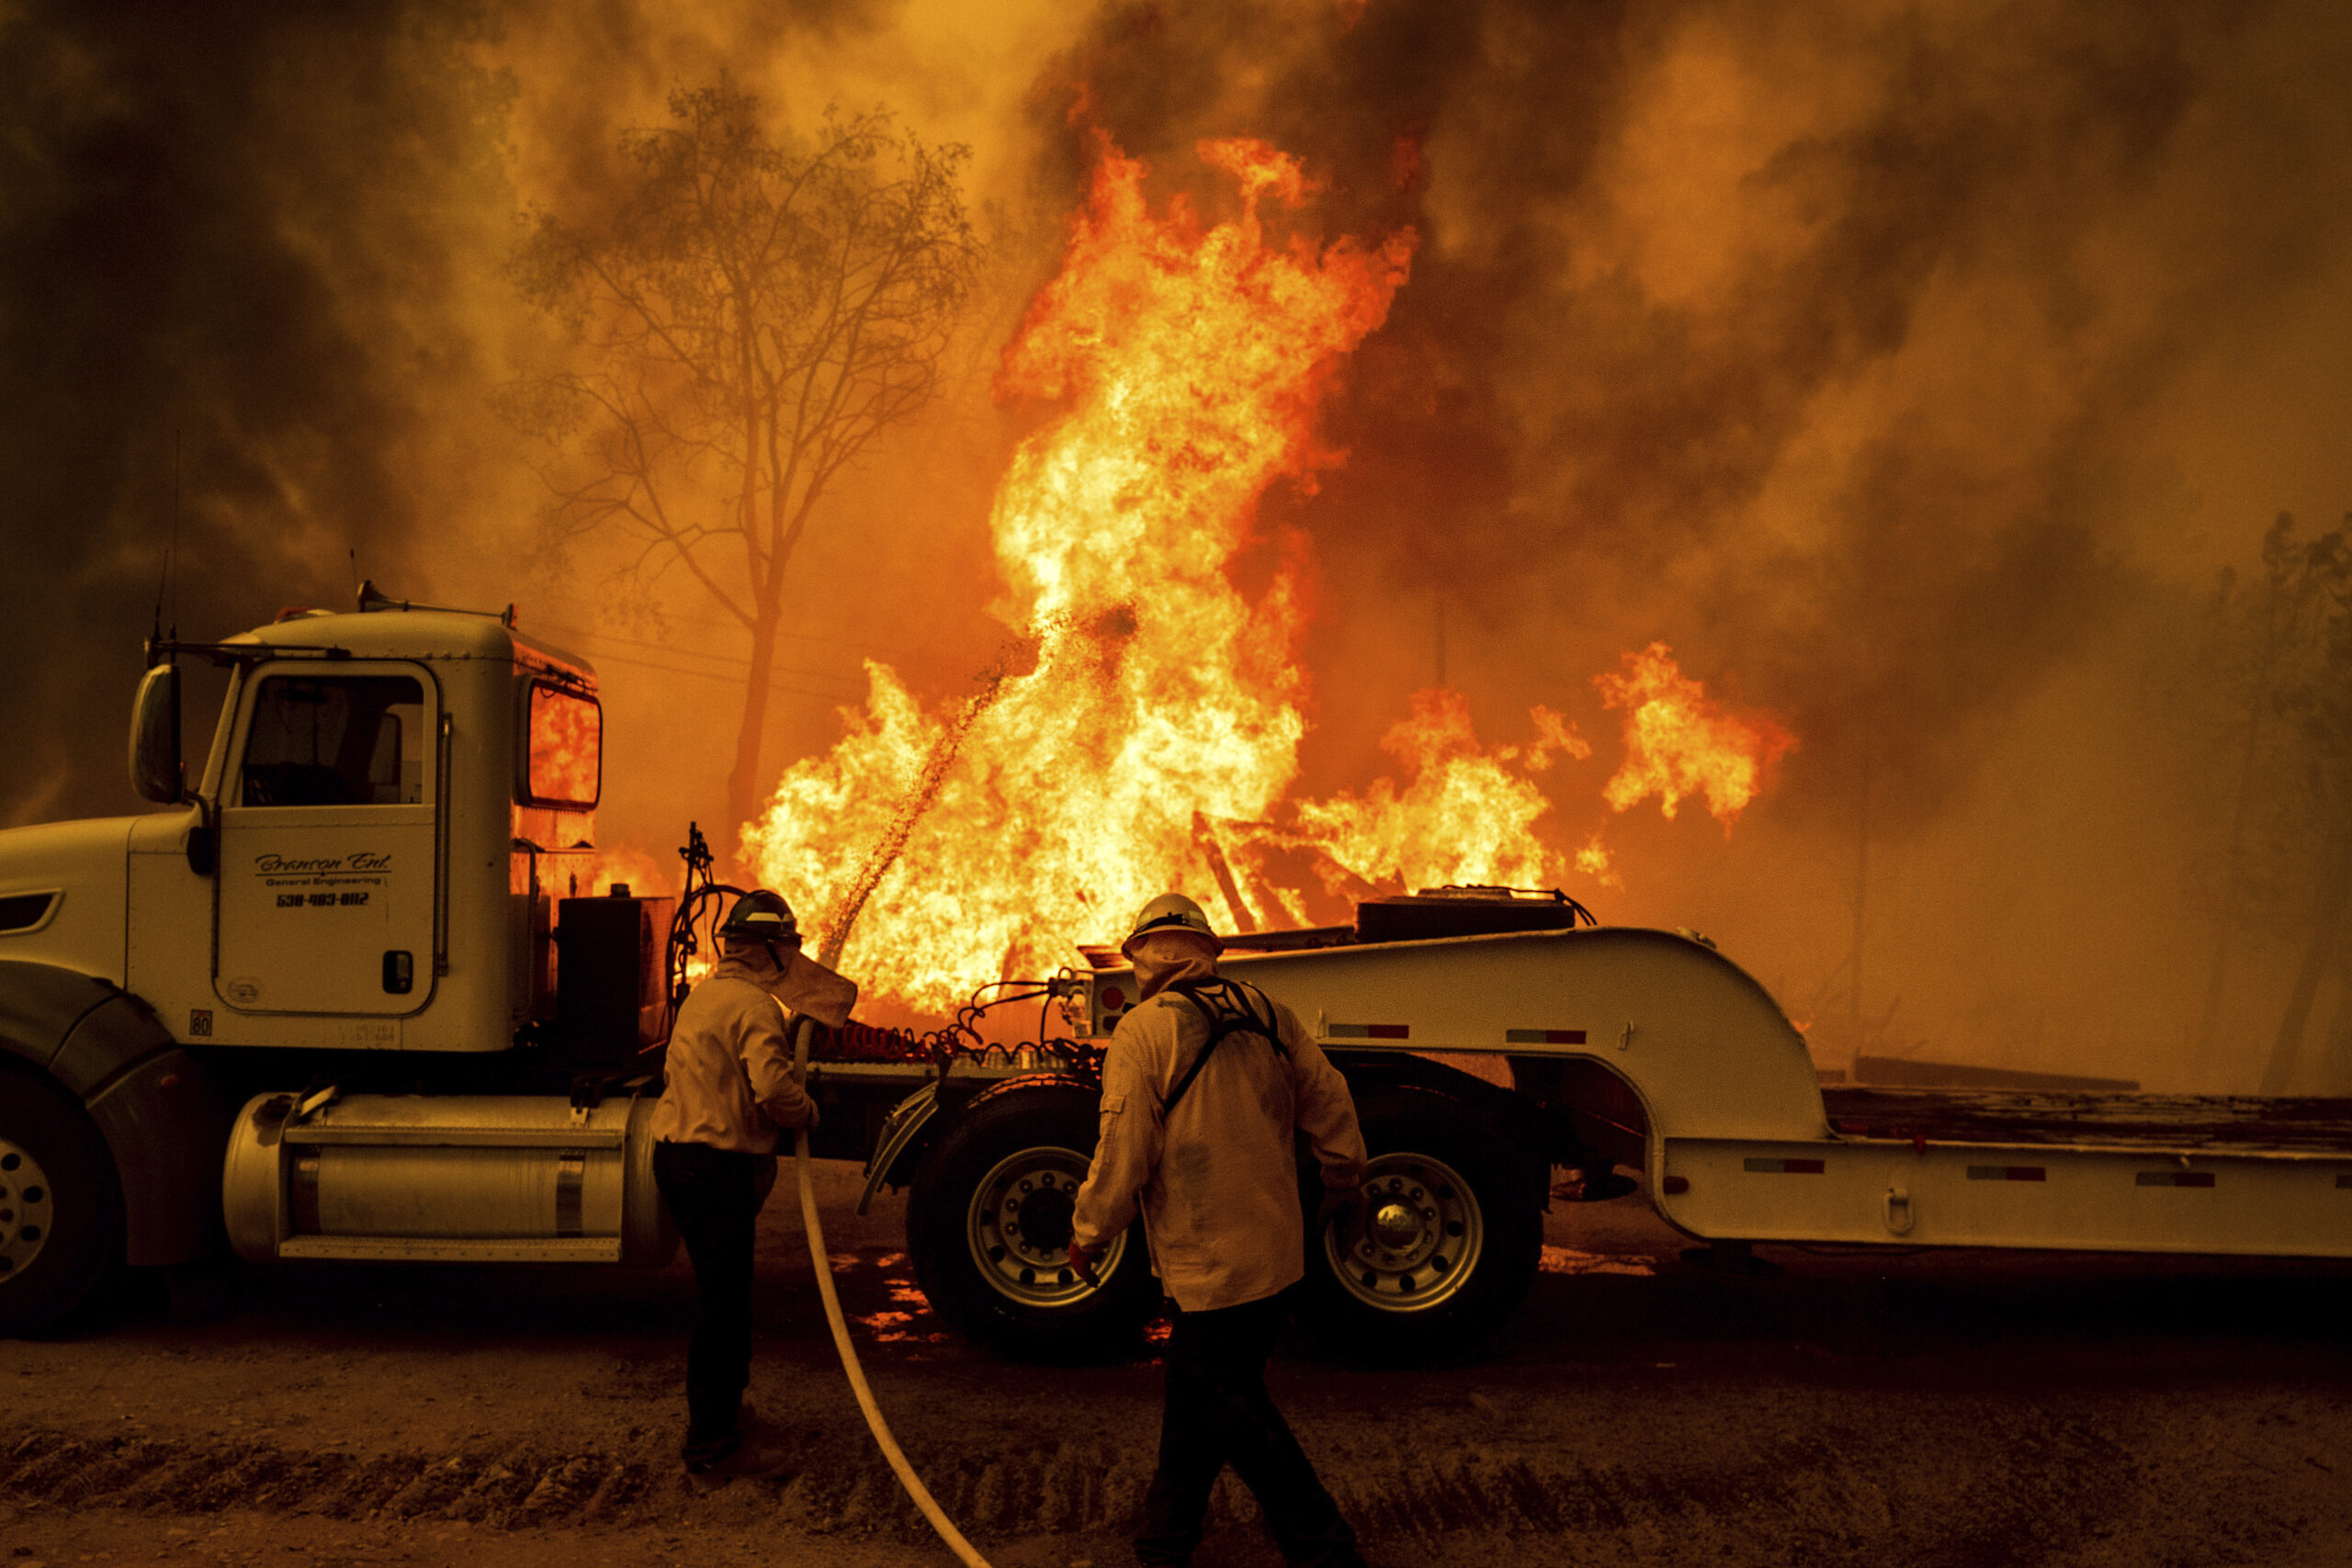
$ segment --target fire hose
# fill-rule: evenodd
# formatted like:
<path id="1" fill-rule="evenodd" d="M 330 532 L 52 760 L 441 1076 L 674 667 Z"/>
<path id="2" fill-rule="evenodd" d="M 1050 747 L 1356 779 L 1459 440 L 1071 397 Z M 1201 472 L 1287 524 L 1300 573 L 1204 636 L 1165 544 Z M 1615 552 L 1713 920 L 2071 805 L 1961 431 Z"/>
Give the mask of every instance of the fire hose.
<path id="1" fill-rule="evenodd" d="M 801 1211 L 813 1269 L 838 1355 L 874 1439 L 907 1493 L 944 1542 L 967 1568 L 991 1568 L 933 1499 L 894 1438 L 865 1378 L 840 1306 L 816 1201 L 808 1129 L 796 1130 L 795 1155 Z M 967 702 L 959 716 L 935 744 L 912 796 L 893 826 L 872 853 L 831 926 L 820 962 L 829 969 L 835 963 L 865 903 L 899 853 L 913 825 L 930 805 L 967 730 L 994 700 L 1005 678 L 1001 668 L 986 678 L 983 691 Z M 814 1021 L 799 1017 L 793 1029 L 796 1074 L 805 1081 Z M 690 919 L 695 850 L 701 848 L 699 832 L 690 829 L 689 897 L 681 913 Z"/>
<path id="2" fill-rule="evenodd" d="M 868 1384 L 850 1336 L 837 1294 L 816 1201 L 808 1130 L 804 1126 L 795 1134 L 795 1155 L 801 1212 L 816 1279 L 839 1357 L 873 1437 L 904 1489 L 942 1540 L 967 1568 L 990 1568 L 936 1503 L 897 1443 Z M 797 1020 L 794 1030 L 796 1068 L 805 1080 L 813 1021 L 804 1017 Z"/>

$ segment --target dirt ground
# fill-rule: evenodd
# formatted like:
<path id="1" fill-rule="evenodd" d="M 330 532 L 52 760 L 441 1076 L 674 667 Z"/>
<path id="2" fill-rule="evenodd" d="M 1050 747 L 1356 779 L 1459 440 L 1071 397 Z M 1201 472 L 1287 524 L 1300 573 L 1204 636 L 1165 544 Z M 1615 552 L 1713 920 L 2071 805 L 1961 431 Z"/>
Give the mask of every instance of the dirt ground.
<path id="1" fill-rule="evenodd" d="M 2232 1563 L 2298 1568 L 2352 1563 L 2352 1266 L 1972 1254 L 1883 1258 L 1766 1249 L 1786 1270 L 1778 1280 L 1727 1278 L 1679 1262 L 1680 1241 L 1636 1198 L 1555 1209 L 1544 1275 L 1510 1330 L 1481 1358 L 1454 1369 L 1362 1370 L 1286 1344 L 1273 1387 L 1379 1565 L 1495 1568 L 1495 1564 L 2147 1568 Z M 153 1280 L 127 1279 L 65 1333 L 0 1347 L 0 1565 L 468 1563 L 470 1568 L 776 1564 L 842 1568 L 952 1562 L 896 1489 L 834 1361 L 786 1183 L 763 1220 L 755 1400 L 794 1435 L 795 1465 L 776 1480 L 699 1489 L 675 1464 L 691 1281 L 683 1259 L 662 1273 L 317 1265 L 246 1271 L 234 1313 L 209 1324 L 175 1319 Z M 1076 1371 L 1002 1365 L 943 1333 L 907 1280 L 899 1201 L 854 1217 L 855 1170 L 823 1165 L 820 1190 L 831 1248 L 877 1394 L 931 1487 L 999 1568 L 1111 1568 L 1151 1467 L 1159 1375 L 1150 1362 Z M 1279 1561 L 1227 1477 L 1204 1568 L 1271 1568 Z"/>

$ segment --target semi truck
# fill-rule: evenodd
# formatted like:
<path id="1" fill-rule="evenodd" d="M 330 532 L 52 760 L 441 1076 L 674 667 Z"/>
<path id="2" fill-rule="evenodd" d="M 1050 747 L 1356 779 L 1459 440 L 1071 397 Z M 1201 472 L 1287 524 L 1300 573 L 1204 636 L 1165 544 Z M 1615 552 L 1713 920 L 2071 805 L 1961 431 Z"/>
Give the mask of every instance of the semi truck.
<path id="1" fill-rule="evenodd" d="M 117 1265 L 187 1273 L 216 1260 L 665 1264 L 678 1243 L 650 1176 L 650 1123 L 681 951 L 718 887 L 691 861 L 679 895 L 594 886 L 603 730 L 594 667 L 499 615 L 411 606 L 365 586 L 355 612 L 300 611 L 215 644 L 155 640 L 133 702 L 128 761 L 147 814 L 0 831 L 0 1333 L 29 1333 L 59 1321 Z M 1547 1205 L 1642 1189 L 1663 1219 L 1728 1266 L 1761 1242 L 2352 1256 L 2352 1127 L 2332 1103 L 1824 1089 L 1799 1030 L 1758 982 L 1695 932 L 1604 926 L 1558 893 L 1452 887 L 1364 900 L 1349 924 L 1235 937 L 1225 967 L 1292 1006 L 1351 1085 L 1372 1157 L 1358 1213 L 1309 1233 L 1295 1314 L 1311 1332 L 1356 1354 L 1397 1360 L 1460 1354 L 1505 1323 L 1536 1275 Z M 1072 1198 L 1094 1148 L 1102 1055 L 1137 985 L 1115 953 L 1091 949 L 1062 972 L 989 996 L 1041 1003 L 1034 1038 L 984 1037 L 975 1008 L 931 1036 L 853 1023 L 812 1033 L 808 1085 L 823 1110 L 813 1153 L 865 1164 L 865 1205 L 884 1185 L 908 1190 L 908 1249 L 925 1296 L 957 1330 L 1006 1354 L 1072 1356 L 1131 1343 L 1160 1305 L 1139 1223 L 1081 1280 L 1066 1267 Z M 180 663 L 200 658 L 226 669 L 227 689 L 202 758 L 183 758 Z"/>

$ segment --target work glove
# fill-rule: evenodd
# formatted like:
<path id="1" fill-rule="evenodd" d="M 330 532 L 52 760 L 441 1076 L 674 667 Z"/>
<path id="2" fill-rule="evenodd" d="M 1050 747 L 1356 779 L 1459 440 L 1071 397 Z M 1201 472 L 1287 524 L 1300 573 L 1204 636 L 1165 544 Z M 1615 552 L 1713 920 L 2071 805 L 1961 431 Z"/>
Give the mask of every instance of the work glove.
<path id="1" fill-rule="evenodd" d="M 1361 1185 L 1343 1188 L 1326 1187 L 1319 1203 L 1317 1226 L 1318 1233 L 1338 1223 L 1345 1227 L 1361 1210 L 1363 1196 Z"/>
<path id="2" fill-rule="evenodd" d="M 1088 1285 L 1100 1287 L 1102 1281 L 1096 1269 L 1096 1262 L 1102 1249 L 1099 1247 L 1090 1248 L 1073 1239 L 1069 1245 L 1068 1254 L 1069 1266 Z"/>

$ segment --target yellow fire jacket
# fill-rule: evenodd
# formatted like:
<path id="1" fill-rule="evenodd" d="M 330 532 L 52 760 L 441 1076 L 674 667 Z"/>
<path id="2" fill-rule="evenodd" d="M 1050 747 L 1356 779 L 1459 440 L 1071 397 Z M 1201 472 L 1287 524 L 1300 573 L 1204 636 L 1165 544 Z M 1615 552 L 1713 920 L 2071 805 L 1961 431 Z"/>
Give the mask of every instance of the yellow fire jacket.
<path id="1" fill-rule="evenodd" d="M 1074 1239 L 1089 1247 L 1101 1247 L 1130 1224 L 1140 1202 L 1154 1270 L 1180 1307 L 1186 1312 L 1216 1310 L 1269 1297 L 1304 1277 L 1304 1234 L 1294 1156 L 1294 1127 L 1306 1133 L 1328 1188 L 1351 1189 L 1362 1182 L 1366 1151 L 1347 1086 L 1289 1008 L 1275 1004 L 1283 1055 L 1258 1033 L 1238 1033 L 1226 1038 L 1170 1114 L 1164 1100 L 1207 1041 L 1210 1026 L 1198 1007 L 1163 989 L 1121 1019 L 1104 1059 L 1100 1144 L 1076 1201 Z M 1204 958 L 1175 969 L 1161 983 L 1216 971 Z"/>
<path id="2" fill-rule="evenodd" d="M 833 1026 L 844 1021 L 857 993 L 854 985 L 796 953 L 780 971 L 760 952 L 752 958 L 729 954 L 686 997 L 675 1020 L 665 1060 L 666 1087 L 652 1116 L 652 1134 L 660 1142 L 692 1143 L 759 1155 L 774 1154 L 779 1130 L 808 1125 L 816 1108 L 794 1075 L 789 1025 L 796 1009 Z"/>

